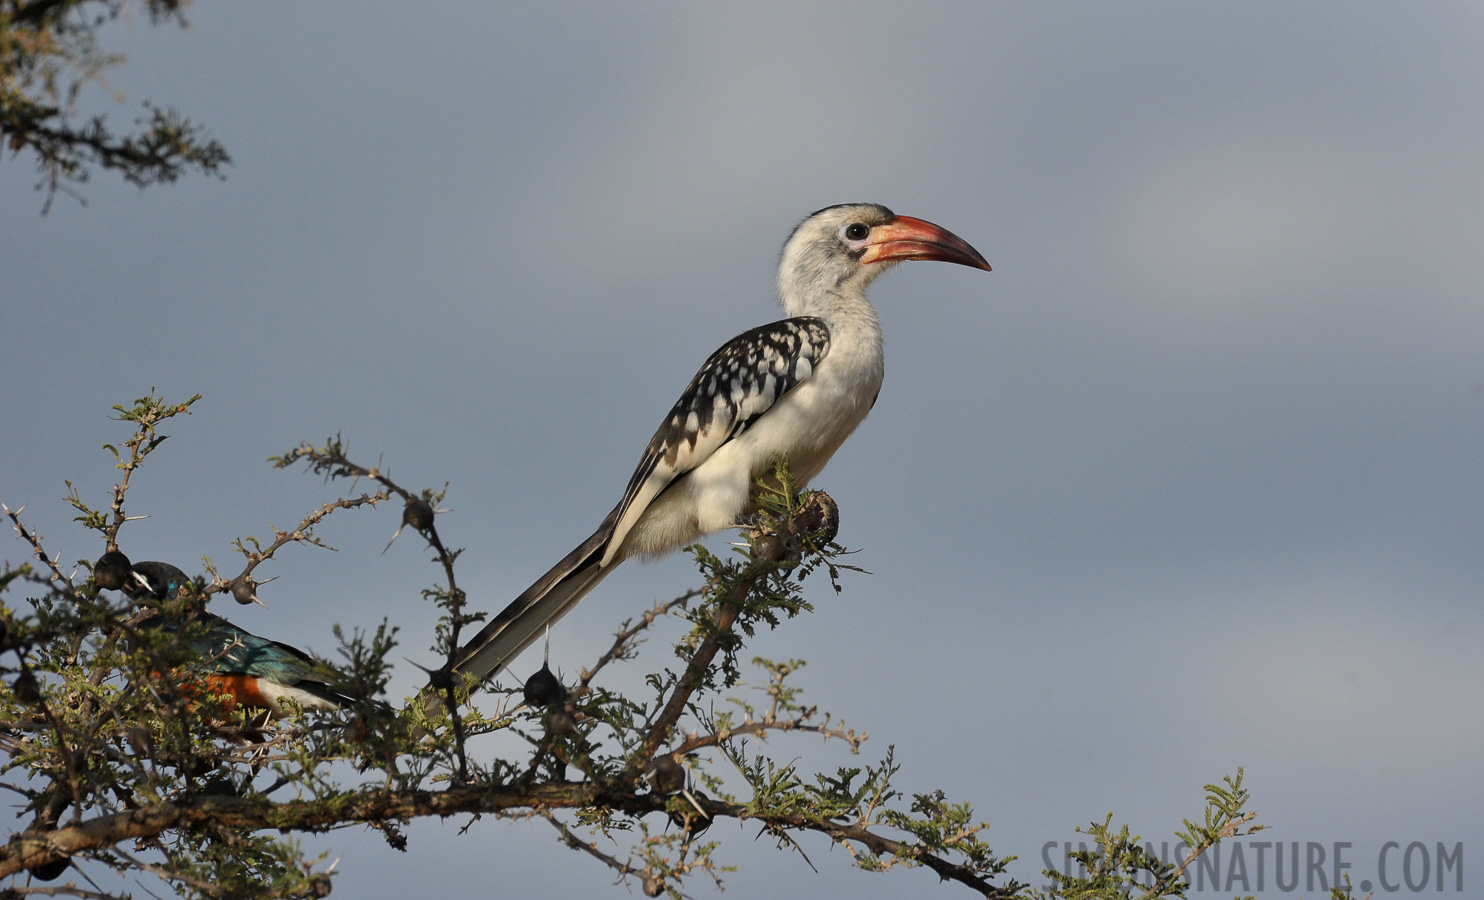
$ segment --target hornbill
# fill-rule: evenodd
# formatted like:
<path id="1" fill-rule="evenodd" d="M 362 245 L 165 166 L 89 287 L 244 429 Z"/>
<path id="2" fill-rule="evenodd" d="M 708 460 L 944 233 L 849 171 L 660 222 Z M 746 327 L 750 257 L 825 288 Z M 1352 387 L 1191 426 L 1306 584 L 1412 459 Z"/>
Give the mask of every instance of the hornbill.
<path id="1" fill-rule="evenodd" d="M 630 556 L 654 557 L 693 542 L 700 535 L 734 526 L 749 506 L 754 479 L 771 471 L 777 457 L 784 457 L 800 485 L 814 477 L 872 408 L 884 377 L 882 335 L 877 315 L 864 290 L 881 273 L 904 260 L 939 260 L 990 271 L 990 264 L 966 241 L 927 221 L 898 215 L 878 204 L 859 203 L 827 207 L 802 220 L 782 247 L 777 295 L 788 318 L 747 331 L 726 343 L 707 359 L 651 439 L 622 497 L 594 533 L 535 582 L 457 651 L 453 671 L 488 679 L 584 597 L 613 568 Z"/>
<path id="2" fill-rule="evenodd" d="M 327 671 L 305 652 L 286 644 L 257 636 L 214 614 L 198 611 L 191 614 L 201 627 L 191 630 L 188 648 L 203 661 L 194 668 L 212 695 L 228 697 L 236 706 L 263 709 L 276 719 L 289 714 L 282 701 L 291 700 L 303 709 L 336 710 L 349 703 L 349 698 L 329 688 Z M 94 565 L 94 583 L 98 588 L 119 590 L 140 604 L 152 605 L 195 590 L 195 584 L 182 570 L 171 564 L 154 561 L 131 562 L 124 553 L 114 550 L 105 553 Z M 162 614 L 146 621 L 140 627 L 179 631 L 181 623 Z"/>

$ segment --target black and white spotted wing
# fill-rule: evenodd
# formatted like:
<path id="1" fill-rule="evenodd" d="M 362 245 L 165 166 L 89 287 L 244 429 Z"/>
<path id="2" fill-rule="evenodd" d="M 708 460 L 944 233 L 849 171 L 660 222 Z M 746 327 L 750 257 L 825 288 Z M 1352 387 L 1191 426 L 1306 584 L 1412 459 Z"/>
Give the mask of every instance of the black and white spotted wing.
<path id="1" fill-rule="evenodd" d="M 712 354 L 702 366 L 652 438 L 617 507 L 614 527 L 603 557 L 605 566 L 653 499 L 683 475 L 700 465 L 725 443 L 740 434 L 798 384 L 809 378 L 830 348 L 830 332 L 823 321 L 811 316 L 777 321 L 740 334 Z"/>

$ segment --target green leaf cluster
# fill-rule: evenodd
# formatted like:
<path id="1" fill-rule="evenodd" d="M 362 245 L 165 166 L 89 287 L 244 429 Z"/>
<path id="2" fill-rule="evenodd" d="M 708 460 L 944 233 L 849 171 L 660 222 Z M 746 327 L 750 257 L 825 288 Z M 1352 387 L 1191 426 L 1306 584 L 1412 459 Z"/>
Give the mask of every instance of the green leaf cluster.
<path id="1" fill-rule="evenodd" d="M 115 172 L 139 188 L 174 181 L 191 170 L 219 177 L 231 159 L 220 143 L 210 138 L 204 129 L 174 109 L 145 102 L 131 132 L 115 133 L 105 114 L 95 114 L 77 122 L 76 112 L 81 94 L 90 84 L 106 90 L 105 72 L 123 62 L 122 55 L 103 51 L 98 32 L 126 10 L 125 0 L 0 0 L 0 136 L 13 155 L 32 155 L 41 178 L 36 187 L 47 192 L 46 210 L 58 190 L 77 195 L 68 185 L 86 183 L 93 167 Z M 185 28 L 185 0 L 142 0 L 151 24 L 172 23 Z M 108 90 L 117 101 L 124 99 L 116 91 Z"/>

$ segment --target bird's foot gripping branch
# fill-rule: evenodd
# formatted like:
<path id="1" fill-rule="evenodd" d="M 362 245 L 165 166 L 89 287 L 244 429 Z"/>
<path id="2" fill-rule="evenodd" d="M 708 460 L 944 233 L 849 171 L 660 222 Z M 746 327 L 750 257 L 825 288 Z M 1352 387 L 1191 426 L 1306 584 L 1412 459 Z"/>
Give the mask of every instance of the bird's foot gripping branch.
<path id="1" fill-rule="evenodd" d="M 195 577 L 168 563 L 129 559 L 128 486 L 164 439 L 160 426 L 190 409 L 150 396 L 117 410 L 133 431 L 114 453 L 122 476 L 100 510 L 73 491 L 78 520 L 98 541 L 76 577 L 16 510 L 4 509 L 31 561 L 8 564 L 0 575 L 0 783 L 22 802 L 0 854 L 6 896 L 118 897 L 165 888 L 184 897 L 324 897 L 333 885 L 334 837 L 320 838 L 325 855 L 301 845 L 301 837 L 350 827 L 375 829 L 394 848 L 417 853 L 402 830 L 413 819 L 457 817 L 472 831 L 483 816 L 549 822 L 561 842 L 593 858 L 651 896 L 722 877 L 726 835 L 756 830 L 808 860 L 816 847 L 842 846 L 861 869 L 922 867 L 986 896 L 1099 896 L 1074 879 L 1043 895 L 1006 876 L 1008 858 L 992 853 L 970 808 L 935 791 L 903 794 L 900 766 L 890 748 L 880 762 L 811 773 L 788 735 L 799 731 L 856 753 L 866 738 L 806 701 L 792 677 L 802 661 L 741 660 L 749 643 L 810 607 L 804 587 L 827 581 L 838 591 L 844 551 L 833 542 L 838 510 L 823 492 L 800 493 L 783 465 L 756 493 L 745 547 L 722 556 L 694 547 L 702 585 L 623 623 L 610 646 L 565 684 L 546 667 L 523 686 L 486 685 L 455 669 L 462 629 L 481 620 L 454 576 L 459 553 L 444 546 L 435 526 L 441 491 L 407 491 L 379 469 L 354 463 L 343 440 L 299 447 L 274 461 L 350 481 L 351 493 L 321 501 L 291 530 L 235 542 L 245 569 L 226 576 L 209 563 Z M 207 612 L 208 601 L 229 595 L 251 611 L 259 588 L 276 593 L 273 611 L 258 612 L 252 630 L 284 634 L 290 597 L 334 599 L 334 584 L 269 584 L 254 577 L 288 546 L 320 546 L 324 520 L 342 510 L 374 507 L 394 494 L 404 499 L 403 521 L 430 543 L 441 582 L 424 592 L 437 608 L 437 627 L 419 622 L 422 606 L 409 597 L 403 628 L 432 636 L 447 705 L 393 704 L 385 695 L 397 630 L 387 624 L 341 636 L 334 662 L 310 657 Z M 1239 781 L 1190 844 L 1202 849 L 1247 827 Z M 1136 858 L 1089 874 L 1101 884 L 1131 886 L 1145 872 Z M 673 654 L 632 673 L 644 637 L 673 647 Z M 1134 896 L 1166 896 L 1181 885 L 1177 874 Z M 764 752 L 770 735 L 783 744 L 784 763 Z M 182 547 L 177 559 L 195 558 L 201 548 Z"/>

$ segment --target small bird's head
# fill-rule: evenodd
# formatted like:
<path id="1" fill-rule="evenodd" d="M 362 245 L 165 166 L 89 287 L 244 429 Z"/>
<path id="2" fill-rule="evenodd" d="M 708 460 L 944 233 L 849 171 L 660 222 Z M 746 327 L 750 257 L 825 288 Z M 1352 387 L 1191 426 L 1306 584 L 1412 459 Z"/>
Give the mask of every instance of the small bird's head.
<path id="1" fill-rule="evenodd" d="M 945 261 L 990 271 L 990 266 L 974 247 L 947 230 L 924 220 L 898 215 L 880 204 L 860 203 L 834 206 L 819 210 L 804 220 L 784 243 L 779 274 L 780 295 L 790 316 L 808 313 L 800 304 L 820 293 L 836 294 L 862 291 L 875 277 L 899 262 L 911 259 Z"/>
<path id="2" fill-rule="evenodd" d="M 132 565 L 130 559 L 120 551 L 114 549 L 105 553 L 94 563 L 93 570 L 94 583 L 99 589 L 116 590 L 125 590 L 132 585 Z"/>

